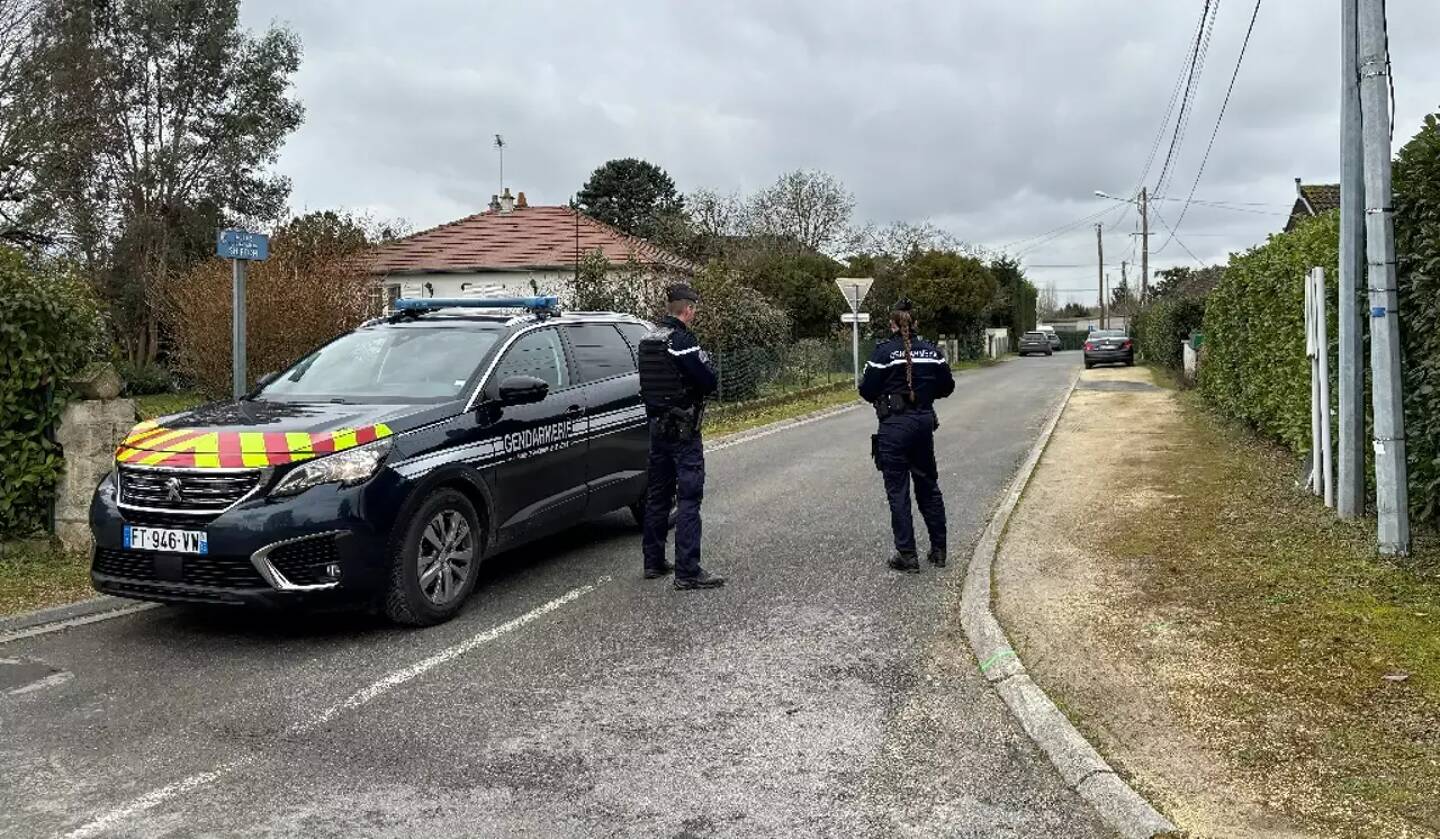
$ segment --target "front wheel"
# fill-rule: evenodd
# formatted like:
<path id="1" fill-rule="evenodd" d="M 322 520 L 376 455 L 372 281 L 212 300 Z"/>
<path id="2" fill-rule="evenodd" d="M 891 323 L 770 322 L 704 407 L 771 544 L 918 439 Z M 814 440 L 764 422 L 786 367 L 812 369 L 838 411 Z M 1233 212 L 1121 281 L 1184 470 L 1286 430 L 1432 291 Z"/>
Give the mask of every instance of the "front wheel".
<path id="1" fill-rule="evenodd" d="M 385 614 L 397 623 L 419 626 L 434 625 L 448 620 L 457 613 L 474 588 L 483 544 L 481 525 L 474 506 L 466 496 L 454 489 L 440 489 L 428 496 L 401 527 L 397 541 L 393 544 L 389 579 L 384 604 Z"/>

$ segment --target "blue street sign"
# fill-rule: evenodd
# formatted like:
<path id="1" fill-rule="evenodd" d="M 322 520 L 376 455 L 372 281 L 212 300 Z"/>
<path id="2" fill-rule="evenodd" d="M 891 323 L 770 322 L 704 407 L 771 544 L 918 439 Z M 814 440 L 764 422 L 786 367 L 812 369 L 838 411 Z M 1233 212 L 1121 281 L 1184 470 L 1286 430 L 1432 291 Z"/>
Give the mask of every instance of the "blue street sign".
<path id="1" fill-rule="evenodd" d="M 254 261 L 264 261 L 268 256 L 268 237 L 264 234 L 235 229 L 228 229 L 219 231 L 216 252 L 220 258 Z"/>

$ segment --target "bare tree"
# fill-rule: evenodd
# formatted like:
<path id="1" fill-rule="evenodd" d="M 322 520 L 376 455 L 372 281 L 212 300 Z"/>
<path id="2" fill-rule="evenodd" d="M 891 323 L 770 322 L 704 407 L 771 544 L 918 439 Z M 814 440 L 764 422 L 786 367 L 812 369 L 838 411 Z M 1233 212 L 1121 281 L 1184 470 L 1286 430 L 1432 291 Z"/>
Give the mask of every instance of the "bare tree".
<path id="1" fill-rule="evenodd" d="M 37 221 L 32 217 L 35 177 L 43 147 L 45 116 L 42 97 L 37 95 L 32 63 L 35 51 L 34 30 L 39 5 L 37 0 L 0 0 L 0 241 L 28 244 L 43 240 Z"/>
<path id="2" fill-rule="evenodd" d="M 845 250 L 852 240 L 850 222 L 855 206 L 854 196 L 837 178 L 820 171 L 797 170 L 783 175 L 771 186 L 758 192 L 750 201 L 747 221 L 751 234 L 792 240 L 802 247 L 821 252 L 833 254 Z"/>
<path id="3" fill-rule="evenodd" d="M 1049 320 L 1055 317 L 1061 307 L 1057 289 L 1053 281 L 1040 288 L 1038 302 L 1038 314 L 1042 320 Z"/>

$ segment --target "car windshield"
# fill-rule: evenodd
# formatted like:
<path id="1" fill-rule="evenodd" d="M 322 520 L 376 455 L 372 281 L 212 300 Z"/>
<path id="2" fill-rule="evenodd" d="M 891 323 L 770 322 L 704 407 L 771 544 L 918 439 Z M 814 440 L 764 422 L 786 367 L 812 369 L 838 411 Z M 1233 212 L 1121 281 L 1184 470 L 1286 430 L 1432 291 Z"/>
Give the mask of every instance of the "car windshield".
<path id="1" fill-rule="evenodd" d="M 444 326 L 417 326 L 387 326 L 364 328 L 343 336 L 311 353 L 262 389 L 257 398 L 290 401 L 309 399 L 348 402 L 444 401 L 457 398 L 478 365 L 500 336 L 500 331 Z"/>

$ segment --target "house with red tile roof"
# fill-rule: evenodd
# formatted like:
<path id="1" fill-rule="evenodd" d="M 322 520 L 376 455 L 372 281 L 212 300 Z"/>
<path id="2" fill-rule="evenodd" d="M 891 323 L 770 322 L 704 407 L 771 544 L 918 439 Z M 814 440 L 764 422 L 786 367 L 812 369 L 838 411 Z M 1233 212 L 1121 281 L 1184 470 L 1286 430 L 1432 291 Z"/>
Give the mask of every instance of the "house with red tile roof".
<path id="1" fill-rule="evenodd" d="M 646 240 L 629 235 L 565 206 L 529 206 L 523 191 L 513 198 L 508 189 L 494 198 L 486 211 L 385 243 L 373 255 L 370 270 L 384 286 L 388 302 L 400 297 L 454 297 L 554 293 L 564 297 L 579 263 L 597 249 L 617 268 L 633 260 L 655 276 L 677 280 L 693 275 L 698 266 Z"/>

